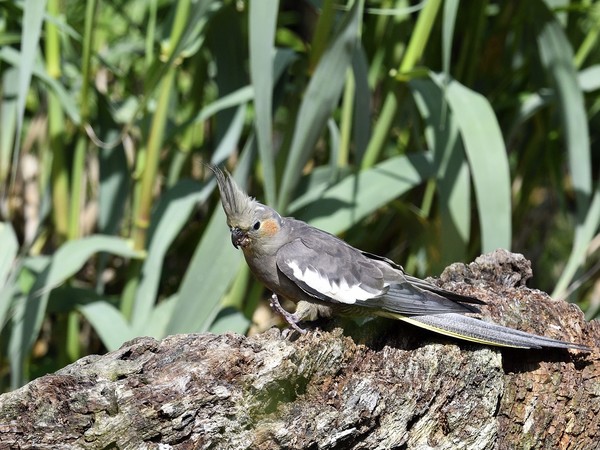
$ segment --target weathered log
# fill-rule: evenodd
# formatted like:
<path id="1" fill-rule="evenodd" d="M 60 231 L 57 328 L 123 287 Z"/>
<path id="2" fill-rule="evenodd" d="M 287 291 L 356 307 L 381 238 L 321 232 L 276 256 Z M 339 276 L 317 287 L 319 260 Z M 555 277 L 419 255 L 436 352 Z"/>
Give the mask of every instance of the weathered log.
<path id="1" fill-rule="evenodd" d="M 505 449 L 510 448 L 593 449 L 600 443 L 600 327 L 597 322 L 586 323 L 580 310 L 574 305 L 552 299 L 545 293 L 524 287 L 531 274 L 530 264 L 520 255 L 499 251 L 483 256 L 470 265 L 455 264 L 448 268 L 437 282 L 445 288 L 478 297 L 487 302 L 482 316 L 497 323 L 548 336 L 593 346 L 593 353 L 561 350 L 517 350 L 493 348 L 456 341 L 389 320 L 377 319 L 357 327 L 345 322 L 343 330 L 332 323 L 327 330 L 314 330 L 292 341 L 275 328 L 256 336 L 197 334 L 170 336 L 160 341 L 140 337 L 103 356 L 88 356 L 53 374 L 41 377 L 20 389 L 0 396 L 0 449 L 154 449 L 230 449 L 391 449 Z"/>

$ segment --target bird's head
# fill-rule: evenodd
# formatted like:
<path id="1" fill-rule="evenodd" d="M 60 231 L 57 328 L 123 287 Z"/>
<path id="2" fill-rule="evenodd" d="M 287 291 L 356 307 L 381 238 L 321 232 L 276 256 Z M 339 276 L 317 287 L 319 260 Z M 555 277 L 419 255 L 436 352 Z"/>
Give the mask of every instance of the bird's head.
<path id="1" fill-rule="evenodd" d="M 241 247 L 245 251 L 251 251 L 268 246 L 274 241 L 281 228 L 282 222 L 281 216 L 273 209 L 260 203 L 253 198 L 248 196 L 235 182 L 227 172 L 223 172 L 216 167 L 210 167 L 215 175 L 220 193 L 221 201 L 227 220 L 227 224 L 230 229 L 232 242 L 235 248 Z"/>

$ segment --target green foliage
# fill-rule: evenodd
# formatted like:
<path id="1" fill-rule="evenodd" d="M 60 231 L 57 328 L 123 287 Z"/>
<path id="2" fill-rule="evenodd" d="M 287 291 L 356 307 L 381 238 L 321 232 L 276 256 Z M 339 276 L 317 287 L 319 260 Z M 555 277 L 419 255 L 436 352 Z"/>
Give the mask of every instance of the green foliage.
<path id="1" fill-rule="evenodd" d="M 225 165 L 259 199 L 345 238 L 360 248 L 391 257 L 419 276 L 434 274 L 450 262 L 470 260 L 482 252 L 504 247 L 523 253 L 534 262 L 535 286 L 581 304 L 593 318 L 600 308 L 597 273 L 600 214 L 599 136 L 600 7 L 592 2 L 467 2 L 430 0 L 409 8 L 407 1 L 296 2 L 212 0 L 101 2 L 0 1 L 0 389 L 17 386 L 34 376 L 51 371 L 87 353 L 114 349 L 135 336 L 204 331 L 247 331 L 260 300 L 266 296 L 229 242 L 228 232 L 206 163 Z"/>

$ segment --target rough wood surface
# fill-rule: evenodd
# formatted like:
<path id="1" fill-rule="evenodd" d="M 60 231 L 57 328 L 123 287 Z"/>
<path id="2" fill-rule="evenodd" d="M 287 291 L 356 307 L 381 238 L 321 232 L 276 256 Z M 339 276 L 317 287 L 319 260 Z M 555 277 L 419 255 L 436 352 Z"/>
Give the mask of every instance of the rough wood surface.
<path id="1" fill-rule="evenodd" d="M 506 449 L 510 448 L 599 449 L 600 435 L 600 328 L 597 322 L 585 323 L 578 307 L 550 299 L 546 294 L 523 286 L 532 273 L 529 264 L 522 256 L 499 251 L 483 256 L 470 265 L 454 264 L 437 280 L 443 287 L 479 297 L 489 303 L 482 316 L 506 325 L 554 337 L 575 341 L 594 347 L 593 353 L 550 350 L 503 350 L 449 340 L 393 321 L 375 320 L 358 327 L 344 321 L 344 329 L 330 323 L 325 331 L 313 331 L 295 340 L 284 338 L 276 328 L 252 337 L 204 334 L 170 336 L 160 341 L 141 337 L 106 355 L 86 357 L 52 375 L 37 379 L 20 389 L 0 397 L 0 449 L 343 449 Z"/>

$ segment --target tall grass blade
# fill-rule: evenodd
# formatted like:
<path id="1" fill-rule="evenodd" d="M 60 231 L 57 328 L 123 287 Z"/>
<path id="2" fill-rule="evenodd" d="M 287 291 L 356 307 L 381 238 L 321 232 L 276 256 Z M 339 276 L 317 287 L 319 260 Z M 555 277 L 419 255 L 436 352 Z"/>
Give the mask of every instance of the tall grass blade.
<path id="1" fill-rule="evenodd" d="M 19 247 L 16 235 L 10 223 L 6 223 L 0 222 L 0 247 L 2 250 L 0 253 L 0 331 L 3 329 L 10 306 L 11 306 L 14 280 L 14 271 L 16 268 L 16 259 Z"/>
<path id="2" fill-rule="evenodd" d="M 43 66 L 39 63 L 34 62 L 30 69 L 35 77 L 48 86 L 56 95 L 59 100 L 64 111 L 72 122 L 78 126 L 81 122 L 81 117 L 74 96 L 69 92 L 65 88 L 62 84 L 48 75 Z M 2 47 L 0 50 L 0 59 L 19 69 L 19 77 L 23 63 L 19 53 L 14 49 L 10 47 Z"/>
<path id="3" fill-rule="evenodd" d="M 21 39 L 21 50 L 19 58 L 19 77 L 18 81 L 16 138 L 14 142 L 11 187 L 14 182 L 16 175 L 21 147 L 21 140 L 27 95 L 30 87 L 34 64 L 39 50 L 38 45 L 41 34 L 44 14 L 46 7 L 46 0 L 25 0 L 24 5 Z"/>
<path id="4" fill-rule="evenodd" d="M 352 61 L 352 67 L 355 83 L 355 93 L 352 130 L 352 138 L 355 150 L 355 164 L 358 166 L 363 159 L 367 149 L 371 135 L 371 95 L 368 80 L 368 63 L 364 48 L 357 44 Z"/>
<path id="5" fill-rule="evenodd" d="M 512 234 L 511 211 L 511 185 L 508 160 L 502 133 L 490 104 L 483 96 L 465 87 L 456 81 L 451 81 L 447 87 L 447 99 L 453 115 L 458 125 L 461 137 L 468 159 L 474 186 L 481 232 L 481 252 L 489 252 L 501 247 L 510 250 Z"/>
<path id="6" fill-rule="evenodd" d="M 346 71 L 350 64 L 356 43 L 362 10 L 363 0 L 356 0 L 344 19 L 332 42 L 323 55 L 308 86 L 299 110 L 292 140 L 279 194 L 278 208 L 281 213 L 285 213 L 301 175 L 301 171 L 308 160 L 321 133 L 327 122 L 328 118 L 337 105 L 344 84 Z"/>
<path id="7" fill-rule="evenodd" d="M 92 326 L 109 352 L 117 349 L 125 342 L 136 337 L 129 324 L 118 309 L 105 301 L 99 301 L 79 306 L 78 309 Z"/>
<path id="8" fill-rule="evenodd" d="M 274 45 L 279 0 L 263 0 L 256 2 L 250 2 L 249 7 L 249 44 L 250 74 L 255 93 L 254 99 L 256 132 L 259 153 L 264 173 L 264 186 L 267 204 L 274 206 L 276 202 L 275 168 L 273 144 L 271 136 L 272 132 L 273 73 Z"/>
<path id="9" fill-rule="evenodd" d="M 561 116 L 569 162 L 569 167 L 577 201 L 577 216 L 580 224 L 585 220 L 592 193 L 592 180 L 589 132 L 584 99 L 577 77 L 577 73 L 574 63 L 574 56 L 572 48 L 561 25 L 541 1 L 530 2 L 531 11 L 536 19 L 533 23 L 537 33 L 536 37 L 541 61 L 548 72 L 549 77 L 554 88 L 559 105 L 558 112 Z"/>
<path id="10" fill-rule="evenodd" d="M 136 291 L 132 316 L 133 330 L 142 330 L 149 319 L 158 296 L 158 290 L 165 256 L 170 246 L 188 220 L 193 209 L 199 204 L 204 203 L 215 186 L 211 184 L 202 186 L 190 180 L 183 180 L 162 195 L 158 204 L 153 211 L 151 219 L 151 227 L 149 231 L 149 239 L 148 256 L 144 261 L 141 272 L 141 280 Z"/>
<path id="11" fill-rule="evenodd" d="M 17 92 L 19 73 L 18 69 L 14 68 L 9 68 L 4 71 L 2 79 L 2 96 L 0 106 L 0 129 L 3 131 L 0 134 L 0 186 L 5 186 L 8 179 L 14 139 L 15 138 L 17 110 Z"/>
<path id="12" fill-rule="evenodd" d="M 211 156 L 211 163 L 215 164 L 219 164 L 227 159 L 235 149 L 243 131 L 246 113 L 248 108 L 246 104 L 242 104 L 236 108 L 235 114 L 232 118 L 229 127 L 223 136 L 219 144 Z"/>
<path id="13" fill-rule="evenodd" d="M 230 235 L 222 208 L 218 204 L 203 234 L 201 241 L 194 254 L 181 284 L 176 304 L 166 328 L 167 334 L 203 331 L 207 330 L 217 315 L 220 308 L 220 301 L 227 291 L 238 272 L 239 267 L 242 262 L 241 256 L 230 244 Z M 251 142 L 244 150 L 241 157 L 234 178 L 242 186 L 246 183 L 242 181 L 247 179 L 252 161 Z"/>
<path id="14" fill-rule="evenodd" d="M 223 110 L 249 102 L 254 98 L 254 88 L 248 85 L 239 88 L 219 98 L 202 109 L 196 116 L 193 123 L 198 123 L 203 121 Z"/>
<path id="15" fill-rule="evenodd" d="M 446 0 L 444 3 L 442 30 L 442 61 L 443 73 L 448 81 L 451 75 L 450 70 L 450 64 L 452 53 L 452 46 L 457 13 L 460 2 L 460 0 Z"/>
<path id="16" fill-rule="evenodd" d="M 556 298 L 562 298 L 577 272 L 586 260 L 588 256 L 588 251 L 590 244 L 600 231 L 600 182 L 599 182 L 594 195 L 584 222 L 576 228 L 576 232 L 572 250 L 566 265 L 562 273 L 552 294 Z"/>
<path id="17" fill-rule="evenodd" d="M 436 187 L 439 198 L 441 225 L 440 241 L 441 257 L 435 266 L 444 267 L 449 263 L 464 260 L 471 231 L 471 196 L 470 175 L 465 153 L 459 135 L 457 123 L 452 113 L 448 111 L 443 88 L 429 79 L 416 79 L 409 82 L 416 104 L 425 123 L 425 136 L 429 147 L 433 153 L 437 171 L 436 178 Z"/>

